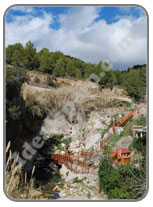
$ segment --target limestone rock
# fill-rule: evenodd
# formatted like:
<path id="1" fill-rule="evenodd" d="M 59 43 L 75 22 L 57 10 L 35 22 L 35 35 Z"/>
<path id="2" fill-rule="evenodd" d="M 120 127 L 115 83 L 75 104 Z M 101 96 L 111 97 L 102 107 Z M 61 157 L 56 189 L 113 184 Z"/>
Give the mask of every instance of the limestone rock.
<path id="1" fill-rule="evenodd" d="M 85 148 L 88 149 L 89 149 L 101 139 L 101 133 L 95 133 L 97 134 L 92 133 L 90 134 L 89 134 L 85 142 Z"/>
<path id="2" fill-rule="evenodd" d="M 119 140 L 116 142 L 116 146 L 120 147 L 121 148 L 129 148 L 129 147 L 133 142 L 133 137 L 131 136 L 127 136 L 123 137 Z"/>
<path id="3" fill-rule="evenodd" d="M 121 133 L 124 129 L 123 127 L 115 127 L 116 135 L 120 135 Z"/>

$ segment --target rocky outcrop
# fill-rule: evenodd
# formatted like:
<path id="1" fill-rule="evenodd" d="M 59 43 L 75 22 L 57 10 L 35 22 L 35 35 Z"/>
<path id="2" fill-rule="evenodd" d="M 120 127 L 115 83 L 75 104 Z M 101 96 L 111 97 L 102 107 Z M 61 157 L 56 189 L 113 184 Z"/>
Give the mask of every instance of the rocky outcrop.
<path id="1" fill-rule="evenodd" d="M 131 136 L 124 136 L 126 137 L 122 137 L 119 141 L 116 142 L 116 146 L 120 148 L 127 148 L 128 149 L 133 142 L 133 137 Z"/>
<path id="2" fill-rule="evenodd" d="M 105 200 L 106 198 L 106 196 L 102 194 L 98 194 L 95 190 L 94 186 L 96 186 L 98 182 L 98 174 L 96 175 L 89 174 L 87 175 L 80 174 L 76 174 L 70 171 L 63 165 L 62 166 L 61 170 L 60 168 L 60 173 L 62 177 L 65 181 L 63 188 L 60 190 L 59 194 L 60 198 L 58 199 L 63 200 L 101 200 Z"/>
<path id="3" fill-rule="evenodd" d="M 88 137 L 87 135 L 87 139 L 85 141 L 85 147 L 88 151 L 92 146 L 93 148 L 94 143 L 95 145 L 99 140 L 100 142 L 101 137 L 101 133 L 95 133 L 97 134 L 94 133 L 90 133 Z"/>
<path id="4" fill-rule="evenodd" d="M 69 147 L 69 151 L 77 152 L 80 151 L 84 150 L 88 150 L 101 139 L 101 134 L 103 130 L 107 128 L 108 124 L 110 124 L 111 120 L 111 118 L 102 113 L 104 112 L 92 111 L 87 120 L 83 117 L 80 118 L 80 122 L 72 123 L 69 122 L 63 112 L 58 112 L 53 115 L 50 112 L 44 120 L 43 124 L 41 128 L 41 132 L 42 132 L 49 135 L 56 134 L 63 134 L 65 138 L 71 137 L 72 141 Z"/>

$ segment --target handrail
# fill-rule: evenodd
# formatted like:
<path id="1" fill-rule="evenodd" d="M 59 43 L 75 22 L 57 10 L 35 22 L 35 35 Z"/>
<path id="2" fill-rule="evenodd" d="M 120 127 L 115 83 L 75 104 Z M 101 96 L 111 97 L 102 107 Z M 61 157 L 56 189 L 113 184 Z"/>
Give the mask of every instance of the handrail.
<path id="1" fill-rule="evenodd" d="M 115 127 L 116 126 L 123 126 L 128 122 L 130 118 L 132 118 L 135 113 L 145 104 L 146 104 L 146 102 L 142 102 L 134 111 L 135 112 L 131 112 L 124 117 L 123 118 L 119 123 L 114 123 L 109 127 L 112 128 L 113 133 L 112 133 L 107 137 L 106 138 L 101 140 L 100 143 L 100 147 L 94 148 L 89 152 L 84 152 L 84 151 L 76 153 L 52 154 L 47 156 L 49 157 L 55 162 L 60 165 L 64 164 L 69 170 L 75 173 L 87 174 L 90 173 L 95 174 L 96 172 L 94 168 L 90 167 L 89 163 L 84 161 L 80 161 L 79 158 L 81 158 L 92 157 L 95 153 L 100 152 L 101 152 L 104 147 L 111 138 L 116 134 Z"/>

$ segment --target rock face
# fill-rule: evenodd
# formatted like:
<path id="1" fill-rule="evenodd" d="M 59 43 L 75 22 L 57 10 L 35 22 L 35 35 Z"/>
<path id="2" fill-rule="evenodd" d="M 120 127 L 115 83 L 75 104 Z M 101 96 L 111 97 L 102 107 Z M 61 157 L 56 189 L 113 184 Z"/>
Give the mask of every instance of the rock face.
<path id="1" fill-rule="evenodd" d="M 41 132 L 49 135 L 58 134 L 63 134 L 65 138 L 71 137 L 72 141 L 69 148 L 69 151 L 78 152 L 83 150 L 87 150 L 89 149 L 101 139 L 101 134 L 103 130 L 107 128 L 108 124 L 110 124 L 111 120 L 112 119 L 101 112 L 103 111 L 99 112 L 93 111 L 88 118 L 89 119 L 85 119 L 84 116 L 80 117 L 79 122 L 70 123 L 62 112 L 57 112 L 56 114 L 52 115 L 53 114 L 48 114 L 46 118 L 45 117 L 44 122 L 41 128 Z"/>
<path id="2" fill-rule="evenodd" d="M 62 165 L 61 169 L 60 170 L 60 175 L 63 176 L 61 177 L 65 179 L 65 181 L 69 181 L 74 179 L 77 175 L 66 168 L 65 165 Z"/>
<path id="3" fill-rule="evenodd" d="M 60 191 L 59 196 L 60 196 L 59 200 L 99 200 L 105 200 L 106 198 L 106 196 L 95 191 L 94 185 L 95 186 L 96 186 L 98 182 L 98 171 L 95 175 L 91 174 L 76 174 L 70 171 L 63 165 L 62 166 L 61 170 L 60 168 L 60 173 L 63 179 L 65 180 L 64 185 Z M 76 180 L 78 181 L 75 181 Z"/>
<path id="4" fill-rule="evenodd" d="M 66 121 L 65 117 L 61 113 L 57 113 L 54 117 L 50 117 L 49 115 L 46 117 L 42 126 L 41 131 L 46 133 L 50 135 L 51 134 L 59 134 L 66 133 L 67 131 L 70 127 L 70 125 L 68 121 Z"/>
<path id="5" fill-rule="evenodd" d="M 120 148 L 129 148 L 129 147 L 133 142 L 133 137 L 129 136 L 125 136 L 127 137 L 123 137 L 118 141 L 116 142 L 116 146 Z"/>
<path id="6" fill-rule="evenodd" d="M 88 150 L 95 144 L 99 141 L 100 141 L 101 137 L 101 133 L 98 133 L 96 134 L 93 133 L 88 135 L 86 140 L 85 141 L 85 148 Z"/>
<path id="7" fill-rule="evenodd" d="M 115 127 L 116 135 L 120 135 L 121 133 L 124 129 L 123 127 Z"/>
<path id="8" fill-rule="evenodd" d="M 127 102 L 132 103 L 132 99 L 127 97 L 119 97 L 118 99 L 122 101 L 123 101 Z"/>

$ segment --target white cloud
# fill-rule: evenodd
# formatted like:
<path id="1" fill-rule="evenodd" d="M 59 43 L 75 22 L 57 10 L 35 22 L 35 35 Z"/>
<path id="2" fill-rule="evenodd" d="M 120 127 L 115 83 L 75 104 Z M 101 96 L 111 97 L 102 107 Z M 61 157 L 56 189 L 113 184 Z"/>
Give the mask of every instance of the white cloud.
<path id="1" fill-rule="evenodd" d="M 120 19 L 116 22 L 111 24 L 107 24 L 105 20 L 94 21 L 98 16 L 98 12 L 97 8 L 93 7 L 78 7 L 76 8 L 71 8 L 68 13 L 60 15 L 59 14 L 60 28 L 56 30 L 48 26 L 53 23 L 53 15 L 45 13 L 40 17 L 35 17 L 28 15 L 21 17 L 14 17 L 13 22 L 6 23 L 6 45 L 15 43 L 20 42 L 24 45 L 29 40 L 34 42 L 38 50 L 39 50 L 45 47 L 49 48 L 51 52 L 52 51 L 60 50 L 65 54 L 73 56 L 81 59 L 87 62 L 97 63 L 101 60 L 106 60 L 113 64 L 113 68 L 126 68 L 135 64 L 141 64 L 146 63 L 147 47 L 146 20 L 146 16 L 142 15 L 141 17 L 137 18 L 124 18 Z"/>
<path id="2" fill-rule="evenodd" d="M 34 11 L 33 7 L 29 6 L 15 6 L 11 7 L 11 10 L 15 11 L 19 11 L 25 13 L 34 13 Z"/>

